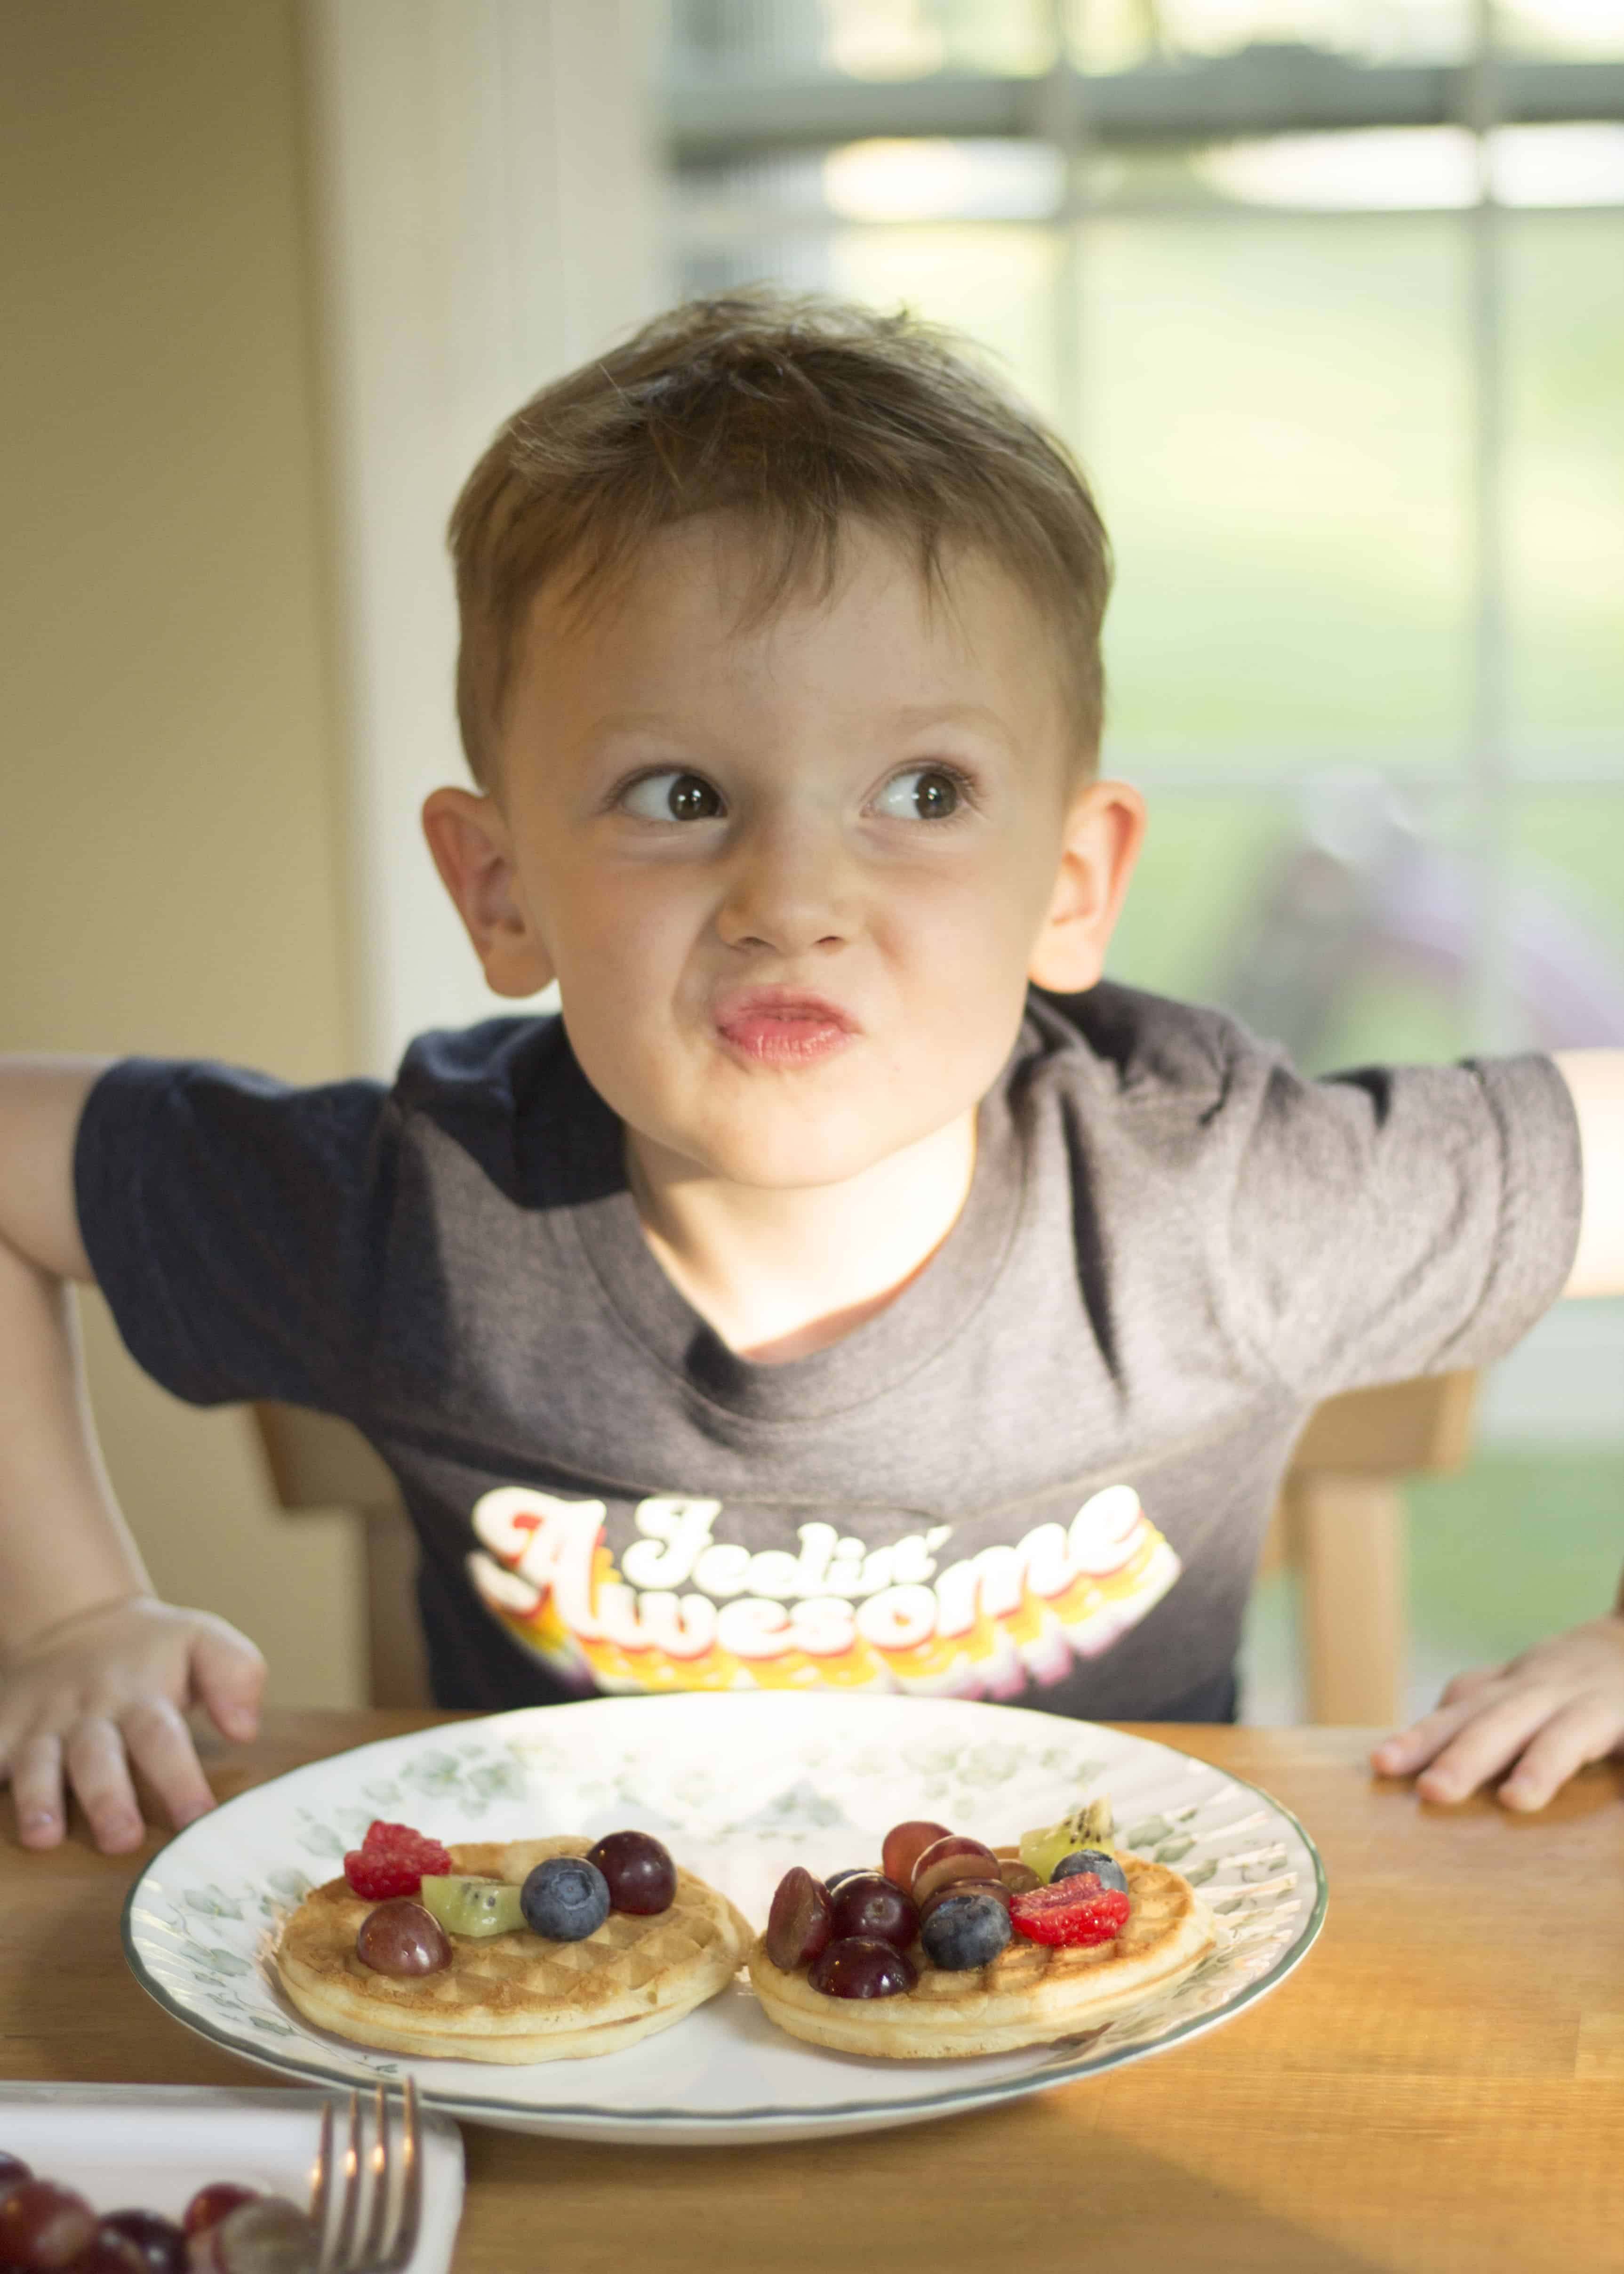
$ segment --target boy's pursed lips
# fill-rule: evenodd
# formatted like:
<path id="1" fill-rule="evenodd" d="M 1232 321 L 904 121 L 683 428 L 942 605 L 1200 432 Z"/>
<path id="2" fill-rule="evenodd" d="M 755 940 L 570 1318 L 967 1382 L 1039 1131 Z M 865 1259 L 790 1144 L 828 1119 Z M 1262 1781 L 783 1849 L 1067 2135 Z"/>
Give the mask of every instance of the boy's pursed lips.
<path id="1" fill-rule="evenodd" d="M 722 995 L 712 1006 L 712 1019 L 718 1035 L 733 1050 L 750 1058 L 783 1064 L 801 1063 L 826 1055 L 861 1031 L 860 1022 L 843 1006 L 821 995 L 789 985 L 755 987 Z"/>

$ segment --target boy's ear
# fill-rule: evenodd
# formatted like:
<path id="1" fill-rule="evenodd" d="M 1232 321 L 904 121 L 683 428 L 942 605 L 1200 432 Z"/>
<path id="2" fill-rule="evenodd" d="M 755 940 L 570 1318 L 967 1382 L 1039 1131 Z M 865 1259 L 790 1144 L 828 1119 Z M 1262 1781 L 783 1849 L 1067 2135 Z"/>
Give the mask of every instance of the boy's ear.
<path id="1" fill-rule="evenodd" d="M 1080 993 L 1094 986 L 1101 976 L 1106 953 L 1143 839 L 1147 818 L 1144 799 L 1137 788 L 1124 781 L 1103 779 L 1091 781 L 1073 798 L 1064 825 L 1060 861 L 1052 900 L 1033 950 L 1027 975 L 1035 984 L 1057 993 Z"/>
<path id="2" fill-rule="evenodd" d="M 527 997 L 543 990 L 556 975 L 521 896 L 508 831 L 494 799 L 448 786 L 432 792 L 422 810 L 422 825 L 438 872 L 462 917 L 492 990 L 505 997 Z"/>

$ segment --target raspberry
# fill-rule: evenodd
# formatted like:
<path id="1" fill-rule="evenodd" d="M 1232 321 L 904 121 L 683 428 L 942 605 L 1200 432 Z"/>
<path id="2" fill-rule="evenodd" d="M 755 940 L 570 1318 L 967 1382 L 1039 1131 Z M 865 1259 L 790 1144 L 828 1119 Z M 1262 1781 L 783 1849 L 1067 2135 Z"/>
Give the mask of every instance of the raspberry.
<path id="1" fill-rule="evenodd" d="M 417 1896 L 424 1873 L 440 1877 L 452 1872 L 452 1859 L 442 1844 L 403 1825 L 375 1820 L 368 1826 L 361 1849 L 347 1852 L 344 1861 L 345 1876 L 353 1891 L 367 1900 L 383 1900 L 400 1895 Z"/>
<path id="2" fill-rule="evenodd" d="M 1011 1906 L 1011 1923 L 1019 1932 L 1035 1942 L 1056 1946 L 1085 1946 L 1113 1940 L 1131 1913 L 1130 1897 L 1117 1890 L 1103 1887 L 1096 1873 L 1077 1872 L 1062 1880 L 1013 1897 Z"/>

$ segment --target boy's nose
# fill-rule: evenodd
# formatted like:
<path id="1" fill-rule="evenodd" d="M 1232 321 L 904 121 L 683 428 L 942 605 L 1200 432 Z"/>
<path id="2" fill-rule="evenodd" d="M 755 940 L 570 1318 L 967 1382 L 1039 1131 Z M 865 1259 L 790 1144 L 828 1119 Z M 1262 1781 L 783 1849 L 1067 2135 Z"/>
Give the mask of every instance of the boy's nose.
<path id="1" fill-rule="evenodd" d="M 729 947 L 763 947 L 788 958 L 822 945 L 837 945 L 852 937 L 855 921 L 854 880 L 837 830 L 821 828 L 815 819 L 803 816 L 784 817 L 758 826 L 740 844 L 729 870 L 716 926 L 723 941 Z"/>

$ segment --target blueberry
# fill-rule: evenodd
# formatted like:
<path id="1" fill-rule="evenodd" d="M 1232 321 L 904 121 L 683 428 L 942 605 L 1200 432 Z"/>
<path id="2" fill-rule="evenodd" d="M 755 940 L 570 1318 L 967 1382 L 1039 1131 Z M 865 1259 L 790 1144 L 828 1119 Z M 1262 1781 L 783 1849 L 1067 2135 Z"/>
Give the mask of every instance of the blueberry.
<path id="1" fill-rule="evenodd" d="M 994 1896 L 967 1893 L 947 1897 L 930 1913 L 921 1931 L 921 1940 L 929 1957 L 939 1968 L 949 1970 L 978 1969 L 990 1962 L 1010 1940 L 1012 1927 L 1007 1909 Z"/>
<path id="2" fill-rule="evenodd" d="M 844 1882 L 857 1877 L 868 1875 L 870 1867 L 847 1867 L 825 1876 L 823 1882 L 826 1891 L 831 1894 Z"/>
<path id="3" fill-rule="evenodd" d="M 584 1858 L 560 1855 L 542 1862 L 530 1872 L 520 1893 L 521 1908 L 527 1925 L 540 1937 L 559 1941 L 576 1941 L 585 1939 L 605 1921 L 611 1908 L 609 1889 L 602 1871 Z"/>
<path id="4" fill-rule="evenodd" d="M 1129 1889 L 1125 1875 L 1118 1864 L 1106 1852 L 1093 1849 L 1082 1849 L 1067 1855 L 1056 1864 L 1051 1876 L 1051 1883 L 1083 1872 L 1092 1872 L 1099 1877 L 1102 1888 L 1127 1894 Z"/>

